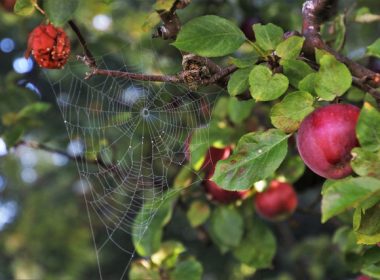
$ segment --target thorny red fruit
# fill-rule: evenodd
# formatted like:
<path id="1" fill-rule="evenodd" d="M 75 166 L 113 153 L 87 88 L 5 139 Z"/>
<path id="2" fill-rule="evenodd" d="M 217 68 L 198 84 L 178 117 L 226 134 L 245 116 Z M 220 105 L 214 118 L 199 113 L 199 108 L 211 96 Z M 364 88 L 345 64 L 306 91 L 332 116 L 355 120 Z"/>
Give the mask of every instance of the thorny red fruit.
<path id="1" fill-rule="evenodd" d="M 293 188 L 289 183 L 286 183 L 275 180 L 270 182 L 268 189 L 263 192 L 256 194 L 254 198 L 254 202 L 256 210 L 260 216 L 270 220 L 279 220 L 283 219 L 287 217 L 294 212 L 298 204 L 298 199 L 296 193 Z"/>
<path id="2" fill-rule="evenodd" d="M 28 48 L 24 56 L 27 58 L 32 54 L 40 67 L 51 69 L 57 69 L 61 68 L 65 65 L 70 54 L 70 41 L 64 30 L 62 28 L 56 27 L 51 24 L 46 25 L 42 24 L 35 28 L 30 34 L 28 40 Z"/>
<path id="3" fill-rule="evenodd" d="M 351 157 L 351 150 L 355 147 L 359 145 L 356 135 L 356 126 L 360 111 L 358 107 L 348 104 L 334 104 L 319 108 L 313 112 L 303 120 L 298 131 L 297 142 L 298 150 L 302 159 L 309 168 L 317 174 L 323 177 L 331 179 L 339 179 L 347 176 L 352 173 L 352 169 L 350 165 Z"/>
<path id="4" fill-rule="evenodd" d="M 203 167 L 206 171 L 206 177 L 204 182 L 204 186 L 206 191 L 209 195 L 211 199 L 220 203 L 227 204 L 233 202 L 237 200 L 246 198 L 250 191 L 228 191 L 221 188 L 214 182 L 209 179 L 214 175 L 216 165 L 219 160 L 223 160 L 229 157 L 232 152 L 232 148 L 228 147 L 221 149 L 216 148 L 212 146 L 208 151 L 206 157 Z"/>

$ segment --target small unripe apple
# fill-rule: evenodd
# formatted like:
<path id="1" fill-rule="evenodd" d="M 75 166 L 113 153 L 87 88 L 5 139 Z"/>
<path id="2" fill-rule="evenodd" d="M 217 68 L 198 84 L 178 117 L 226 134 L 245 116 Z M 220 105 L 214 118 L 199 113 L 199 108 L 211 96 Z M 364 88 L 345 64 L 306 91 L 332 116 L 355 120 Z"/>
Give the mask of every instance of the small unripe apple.
<path id="1" fill-rule="evenodd" d="M 223 160 L 229 157 L 232 152 L 231 147 L 227 147 L 220 149 L 212 147 L 208 151 L 206 157 L 203 167 L 206 171 L 206 177 L 203 183 L 206 191 L 209 196 L 210 196 L 212 200 L 222 203 L 227 204 L 240 199 L 244 199 L 248 195 L 249 191 L 228 191 L 221 188 L 214 182 L 209 179 L 214 175 L 216 165 L 219 160 Z"/>
<path id="2" fill-rule="evenodd" d="M 351 150 L 359 144 L 356 136 L 355 129 L 360 112 L 358 107 L 348 104 L 334 104 L 323 107 L 317 109 L 305 118 L 302 122 L 299 129 L 297 137 L 297 146 L 301 157 L 307 166 L 315 173 L 323 177 L 331 179 L 337 179 L 345 177 L 352 173 L 352 169 L 350 165 L 351 155 Z"/>
<path id="3" fill-rule="evenodd" d="M 291 184 L 274 180 L 269 183 L 268 189 L 263 192 L 256 194 L 254 198 L 254 202 L 256 210 L 260 216 L 270 220 L 281 220 L 286 218 L 294 212 L 298 204 L 298 199 L 293 187 Z"/>

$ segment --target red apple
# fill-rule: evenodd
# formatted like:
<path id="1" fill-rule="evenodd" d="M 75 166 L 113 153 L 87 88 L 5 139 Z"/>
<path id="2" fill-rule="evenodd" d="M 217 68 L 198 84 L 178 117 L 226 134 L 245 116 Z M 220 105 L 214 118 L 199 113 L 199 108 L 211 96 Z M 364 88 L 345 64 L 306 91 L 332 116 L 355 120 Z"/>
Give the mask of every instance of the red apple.
<path id="1" fill-rule="evenodd" d="M 331 179 L 337 179 L 345 177 L 352 173 L 352 169 L 350 165 L 351 155 L 351 150 L 355 147 L 359 145 L 355 131 L 356 124 L 361 110 L 357 107 L 349 104 L 334 104 L 323 107 L 317 109 L 305 118 L 302 122 L 298 131 L 297 142 L 298 150 L 302 159 L 311 170 L 320 176 Z"/>
<path id="2" fill-rule="evenodd" d="M 228 191 L 221 188 L 214 182 L 207 178 L 204 182 L 205 189 L 207 193 L 211 198 L 214 201 L 216 201 L 220 203 L 227 204 L 233 202 L 237 200 L 246 198 L 249 192 L 250 191 Z"/>
<path id="3" fill-rule="evenodd" d="M 13 12 L 13 9 L 16 2 L 16 0 L 1 0 L 0 3 L 3 8 L 7 11 L 9 12 Z"/>
<path id="4" fill-rule="evenodd" d="M 275 180 L 270 182 L 268 189 L 263 192 L 256 194 L 254 198 L 254 202 L 256 210 L 260 216 L 270 220 L 279 220 L 283 219 L 287 217 L 294 212 L 298 204 L 298 201 L 296 193 L 293 188 L 289 183 L 286 183 Z"/>
<path id="5" fill-rule="evenodd" d="M 205 161 L 203 164 L 203 167 L 206 171 L 206 177 L 204 181 L 204 186 L 206 191 L 211 198 L 213 200 L 218 202 L 227 204 L 240 199 L 244 199 L 248 195 L 249 191 L 228 191 L 221 188 L 214 182 L 209 179 L 214 175 L 216 165 L 219 160 L 223 160 L 229 157 L 232 151 L 231 147 L 226 147 L 222 149 L 214 148 L 216 147 L 212 147 L 208 150 Z"/>
<path id="6" fill-rule="evenodd" d="M 206 154 L 206 156 L 201 168 L 202 169 L 206 171 L 206 173 L 212 173 L 210 177 L 211 177 L 214 172 L 216 164 L 219 160 L 223 160 L 228 158 L 232 152 L 232 151 L 231 147 L 220 148 L 210 147 Z"/>
<path id="7" fill-rule="evenodd" d="M 360 276 L 356 277 L 356 280 L 371 280 L 373 279 L 365 275 L 359 275 Z"/>

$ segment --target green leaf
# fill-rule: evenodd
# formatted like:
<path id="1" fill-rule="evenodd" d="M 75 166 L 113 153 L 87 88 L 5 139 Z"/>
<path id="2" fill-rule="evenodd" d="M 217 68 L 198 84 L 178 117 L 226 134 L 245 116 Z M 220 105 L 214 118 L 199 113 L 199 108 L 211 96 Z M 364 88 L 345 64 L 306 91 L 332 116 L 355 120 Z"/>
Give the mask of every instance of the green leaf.
<path id="1" fill-rule="evenodd" d="M 36 102 L 26 106 L 17 113 L 17 118 L 20 119 L 34 116 L 35 115 L 46 112 L 47 111 L 51 108 L 51 104 L 42 102 Z"/>
<path id="2" fill-rule="evenodd" d="M 338 229 L 335 233 L 333 237 L 333 243 L 338 245 L 339 249 L 343 252 L 346 253 L 350 252 L 359 253 L 361 250 L 361 246 L 357 244 L 355 234 L 351 228 L 347 226 L 343 226 Z"/>
<path id="3" fill-rule="evenodd" d="M 380 242 L 380 221 L 379 217 L 380 213 L 380 202 L 370 208 L 365 210 L 360 207 L 356 209 L 353 222 L 353 225 L 357 239 L 358 244 L 376 244 Z M 379 201 L 380 201 L 380 194 L 376 194 Z"/>
<path id="4" fill-rule="evenodd" d="M 329 54 L 327 55 L 323 55 L 320 60 L 320 68 L 318 73 L 316 77 L 315 90 L 318 95 L 323 99 L 328 101 L 332 101 L 335 97 L 343 95 L 351 86 L 352 82 L 352 78 L 351 74 L 346 65 L 336 60 L 337 59 L 333 56 Z"/>
<path id="5" fill-rule="evenodd" d="M 64 0 L 66 1 L 58 0 L 46 0 L 44 3 L 44 7 L 46 12 L 49 19 L 53 24 L 57 26 L 61 26 L 65 24 L 68 20 L 72 19 L 77 8 L 78 8 L 79 4 L 80 1 L 76 0 Z"/>
<path id="6" fill-rule="evenodd" d="M 375 279 L 380 279 L 380 264 L 375 264 L 377 265 L 371 265 L 364 268 L 360 271 L 364 274 Z"/>
<path id="7" fill-rule="evenodd" d="M 370 151 L 376 151 L 380 149 L 380 112 L 368 102 L 365 102 L 361 111 L 356 128 L 356 133 L 361 146 L 363 148 Z"/>
<path id="8" fill-rule="evenodd" d="M 177 280 L 202 280 L 203 268 L 201 264 L 201 263 L 196 260 L 192 258 L 190 258 L 190 259 L 182 261 L 176 264 L 175 269 L 169 273 L 170 277 L 170 279 Z"/>
<path id="9" fill-rule="evenodd" d="M 219 123 L 215 122 L 211 122 L 208 127 L 203 127 L 195 130 L 191 137 L 190 146 L 191 161 L 191 165 L 194 170 L 198 170 L 201 168 L 204 161 L 207 150 L 212 146 L 219 147 L 224 147 L 230 143 L 230 139 L 233 133 L 232 130 L 225 127 L 221 127 Z"/>
<path id="10" fill-rule="evenodd" d="M 14 13 L 18 14 L 16 15 L 27 16 L 33 14 L 33 13 L 35 10 L 34 3 L 35 5 L 36 0 L 17 0 L 14 7 Z"/>
<path id="11" fill-rule="evenodd" d="M 258 101 L 268 101 L 276 99 L 285 93 L 288 88 L 289 82 L 288 78 L 282 74 L 277 73 L 273 75 L 272 71 L 267 67 L 260 65 L 255 67 L 254 67 L 249 76 L 250 91 L 253 98 Z"/>
<path id="12" fill-rule="evenodd" d="M 363 101 L 365 97 L 365 92 L 360 89 L 359 89 L 355 87 L 351 87 L 346 96 L 347 100 L 353 103 L 358 103 Z"/>
<path id="13" fill-rule="evenodd" d="M 259 23 L 260 24 L 254 24 L 253 27 L 256 39 L 256 43 L 265 51 L 271 50 L 275 50 L 278 44 L 282 41 L 284 32 L 282 28 L 271 23 L 267 24 L 268 25 L 263 25 Z"/>
<path id="14" fill-rule="evenodd" d="M 235 96 L 240 94 L 247 90 L 248 90 L 249 86 L 249 80 L 248 80 L 250 72 L 251 72 L 251 68 L 242 68 L 244 69 L 239 69 L 232 74 L 228 82 L 228 87 L 227 85 L 228 92 L 231 96 Z"/>
<path id="15" fill-rule="evenodd" d="M 173 184 L 173 188 L 177 189 L 181 189 L 189 187 L 192 183 L 193 181 L 193 177 L 194 173 L 190 166 L 188 165 L 184 165 L 178 173 L 174 180 Z"/>
<path id="16" fill-rule="evenodd" d="M 228 55 L 233 52 L 241 46 L 245 40 L 244 33 L 233 23 L 223 18 L 212 15 L 208 15 L 206 16 L 198 17 L 187 22 L 181 29 L 176 40 L 173 44 L 176 47 L 181 50 L 207 57 L 216 57 Z"/>
<path id="17" fill-rule="evenodd" d="M 284 73 L 287 77 L 288 78 L 290 83 L 293 87 L 298 88 L 305 91 L 305 90 L 299 87 L 299 83 L 308 75 L 312 73 L 314 73 L 314 71 L 306 62 L 299 60 L 291 59 L 293 60 L 281 60 L 280 63 L 283 67 L 284 71 Z"/>
<path id="18" fill-rule="evenodd" d="M 227 190 L 245 190 L 251 187 L 256 182 L 266 178 L 274 173 L 286 156 L 287 150 L 287 138 L 291 135 L 287 135 L 279 130 L 274 129 L 270 129 L 264 132 L 254 132 L 246 134 L 240 139 L 236 148 L 232 156 L 225 160 L 218 161 L 215 172 L 212 179 L 217 185 Z"/>
<path id="19" fill-rule="evenodd" d="M 187 217 L 192 227 L 196 227 L 202 224 L 207 220 L 210 215 L 210 209 L 207 203 L 206 203 L 199 201 L 194 201 L 190 206 L 189 210 L 187 212 Z"/>
<path id="20" fill-rule="evenodd" d="M 321 64 L 321 59 L 326 55 L 331 56 L 331 55 L 327 50 L 321 49 L 316 48 L 315 51 L 315 58 L 317 63 L 320 64 Z"/>
<path id="21" fill-rule="evenodd" d="M 257 54 L 253 53 L 252 53 L 248 55 L 240 58 L 231 57 L 231 63 L 238 67 L 239 68 L 245 68 L 252 67 L 257 63 L 258 59 L 259 58 Z"/>
<path id="22" fill-rule="evenodd" d="M 2 135 L 2 137 L 5 142 L 8 149 L 14 146 L 20 139 L 24 132 L 24 130 L 22 126 L 20 125 L 16 125 L 4 131 L 6 132 Z"/>
<path id="23" fill-rule="evenodd" d="M 314 95 L 317 95 L 315 90 L 316 86 L 317 78 L 317 73 L 313 73 L 309 74 L 299 82 L 298 87 L 300 90 L 308 92 Z"/>
<path id="24" fill-rule="evenodd" d="M 297 36 L 291 36 L 284 41 L 279 44 L 276 49 L 276 54 L 283 59 L 288 59 L 286 60 L 292 59 L 296 59 L 299 55 L 302 49 L 305 38 Z"/>
<path id="25" fill-rule="evenodd" d="M 367 55 L 370 56 L 374 56 L 380 58 L 380 39 L 377 39 L 376 41 L 369 46 L 367 48 Z"/>
<path id="26" fill-rule="evenodd" d="M 231 97 L 229 101 L 228 108 L 228 113 L 230 118 L 232 122 L 236 124 L 240 124 L 250 116 L 255 103 L 252 99 L 250 100 L 243 101 L 233 97 Z"/>
<path id="27" fill-rule="evenodd" d="M 329 43 L 329 47 L 330 45 L 334 50 L 339 51 L 341 50 L 344 45 L 345 41 L 346 33 L 345 14 L 339 14 L 332 20 L 323 25 L 321 31 L 322 37 L 324 41 Z"/>
<path id="28" fill-rule="evenodd" d="M 375 14 L 371 13 L 371 12 L 368 7 L 360 7 L 356 12 L 355 17 L 355 21 L 361 23 L 371 23 L 376 21 L 380 21 L 380 15 Z"/>
<path id="29" fill-rule="evenodd" d="M 364 149 L 362 148 L 355 148 L 350 152 L 353 156 L 351 163 L 352 168 L 357 175 L 361 176 L 365 176 L 374 177 L 378 179 L 380 179 L 380 150 L 376 152 L 372 152 Z"/>
<path id="30" fill-rule="evenodd" d="M 227 111 L 226 109 L 228 105 L 229 99 L 227 96 L 223 96 L 217 100 L 215 105 L 212 111 L 211 115 L 212 119 L 217 120 L 224 120 L 227 116 Z"/>
<path id="31" fill-rule="evenodd" d="M 173 5 L 175 1 L 176 0 L 156 0 L 156 2 L 153 7 L 154 7 L 155 10 L 170 10 L 170 9 Z"/>
<path id="32" fill-rule="evenodd" d="M 139 280 L 143 279 L 156 280 L 161 280 L 161 277 L 159 272 L 158 269 L 157 269 L 150 265 L 145 265 L 141 262 L 140 261 L 136 261 L 132 263 L 132 264 L 128 275 L 130 280 Z"/>
<path id="33" fill-rule="evenodd" d="M 210 224 L 210 229 L 212 232 L 212 236 L 220 243 L 225 246 L 230 247 L 234 247 L 238 246 L 241 240 L 243 233 L 244 224 L 243 219 L 240 214 L 235 208 L 231 207 L 223 206 L 219 206 L 212 214 Z"/>
<path id="34" fill-rule="evenodd" d="M 286 133 L 291 133 L 296 131 L 304 118 L 311 113 L 314 109 L 313 105 L 314 99 L 312 95 L 306 92 L 300 91 L 296 91 L 298 92 L 293 92 L 285 96 L 285 98 L 279 103 L 273 106 L 270 114 L 271 120 L 273 125 Z"/>
<path id="35" fill-rule="evenodd" d="M 147 32 L 148 32 L 152 29 L 157 25 L 159 24 L 161 20 L 160 15 L 156 12 L 158 11 L 153 11 L 146 17 L 144 22 L 142 26 L 142 31 Z"/>
<path id="36" fill-rule="evenodd" d="M 272 261 L 275 255 L 276 251 L 276 241 L 274 236 L 270 229 L 262 222 L 256 219 L 251 230 L 247 232 L 245 236 L 238 247 L 233 251 L 234 256 L 240 261 L 257 269 L 270 268 L 272 265 Z"/>
<path id="37" fill-rule="evenodd" d="M 163 242 L 159 250 L 151 256 L 151 259 L 153 263 L 159 266 L 167 268 L 171 268 L 175 266 L 178 260 L 178 258 L 182 253 L 186 251 L 186 249 L 182 243 L 175 241 L 166 241 L 164 242 Z"/>
<path id="38" fill-rule="evenodd" d="M 350 177 L 345 179 L 334 181 L 327 180 L 324 185 L 322 191 L 323 198 L 322 199 L 322 223 L 326 222 L 330 218 L 339 214 L 353 207 L 357 207 L 363 201 L 373 196 L 380 196 L 380 180 L 370 177 L 360 177 L 354 178 Z"/>
<path id="39" fill-rule="evenodd" d="M 279 169 L 276 172 L 276 176 L 280 176 L 285 178 L 286 182 L 293 183 L 295 183 L 304 173 L 305 169 L 305 165 L 303 161 L 299 155 L 295 156 L 287 157 L 284 162 L 280 165 Z"/>
<path id="40" fill-rule="evenodd" d="M 167 224 L 171 218 L 173 208 L 173 204 L 176 198 L 176 196 L 170 198 L 166 198 L 162 200 L 156 200 L 153 202 L 144 204 L 135 219 L 132 228 L 132 240 L 135 248 L 138 254 L 142 256 L 149 256 L 156 252 L 160 248 L 162 236 L 163 232 L 162 231 L 163 226 Z M 149 225 L 146 224 L 147 221 L 150 221 Z"/>

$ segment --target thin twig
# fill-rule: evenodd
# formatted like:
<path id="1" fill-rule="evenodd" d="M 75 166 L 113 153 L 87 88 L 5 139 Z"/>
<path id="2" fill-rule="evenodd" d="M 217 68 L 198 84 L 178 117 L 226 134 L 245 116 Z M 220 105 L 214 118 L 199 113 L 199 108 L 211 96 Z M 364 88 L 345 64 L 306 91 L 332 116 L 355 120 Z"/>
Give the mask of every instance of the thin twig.
<path id="1" fill-rule="evenodd" d="M 89 49 L 87 43 L 87 42 L 81 33 L 80 29 L 79 28 L 75 23 L 73 20 L 69 20 L 68 23 L 71 28 L 75 33 L 79 41 L 83 48 L 85 54 L 86 60 L 86 64 L 91 68 L 96 68 L 97 66 L 96 61 L 92 53 Z"/>
<path id="2" fill-rule="evenodd" d="M 353 77 L 353 83 L 355 86 L 368 93 L 372 95 L 371 96 L 375 98 L 378 104 L 380 105 L 380 92 L 377 90 L 373 88 L 358 78 L 357 77 Z"/>
<path id="3" fill-rule="evenodd" d="M 99 75 L 124 78 L 145 81 L 167 82 L 176 83 L 184 83 L 183 79 L 180 74 L 178 75 L 155 75 L 143 74 L 127 72 L 122 71 L 112 70 L 99 69 L 95 68 L 89 74 L 86 78 L 90 78 L 94 75 Z"/>
<path id="4" fill-rule="evenodd" d="M 221 69 L 220 71 L 215 74 L 208 80 L 204 81 L 203 85 L 208 85 L 217 83 L 217 82 L 234 72 L 239 68 L 234 65 L 232 65 Z"/>
<path id="5" fill-rule="evenodd" d="M 92 164 L 97 165 L 99 165 L 106 169 L 110 169 L 114 168 L 114 166 L 106 164 L 106 163 L 99 159 L 92 160 L 84 157 L 82 156 L 74 156 L 62 150 L 56 149 L 35 141 L 30 141 L 22 140 L 15 145 L 15 147 L 22 146 L 28 147 L 34 149 L 46 151 L 46 152 L 56 154 L 62 155 L 70 160 L 79 162 Z"/>

